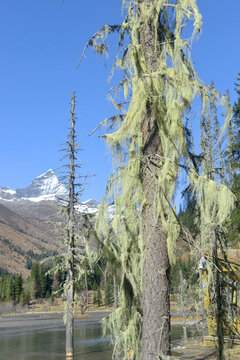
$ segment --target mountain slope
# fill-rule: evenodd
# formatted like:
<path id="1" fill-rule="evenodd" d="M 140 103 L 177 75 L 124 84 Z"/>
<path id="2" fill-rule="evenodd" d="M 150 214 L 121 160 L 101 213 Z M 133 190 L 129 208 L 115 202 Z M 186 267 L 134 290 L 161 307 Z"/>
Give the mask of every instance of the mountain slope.
<path id="1" fill-rule="evenodd" d="M 29 272 L 26 268 L 26 262 L 27 258 L 41 258 L 45 254 L 44 256 L 56 254 L 60 251 L 59 244 L 60 238 L 59 240 L 60 235 L 55 232 L 52 225 L 39 220 L 20 216 L 1 204 L 0 205 L 0 267 L 6 270 L 10 273 L 22 273 L 25 278 Z"/>
<path id="2" fill-rule="evenodd" d="M 59 210 L 64 206 L 64 201 L 59 201 L 67 198 L 67 190 L 60 182 L 54 173 L 51 169 L 33 180 L 30 185 L 23 189 L 19 189 L 13 190 L 7 187 L 0 187 L 0 268 L 6 270 L 11 273 L 21 273 L 26 277 L 29 272 L 26 268 L 26 263 L 27 259 L 33 260 L 40 259 L 47 256 L 63 252 L 63 246 L 58 245 L 63 243 L 63 232 L 56 232 L 55 227 L 60 225 L 62 230 L 64 226 L 64 216 L 60 215 Z M 76 209 L 78 212 L 77 229 L 80 231 L 85 218 L 80 214 L 89 214 L 93 223 L 98 210 L 99 203 L 91 199 L 77 205 Z M 109 220 L 114 212 L 114 204 L 109 207 Z"/>

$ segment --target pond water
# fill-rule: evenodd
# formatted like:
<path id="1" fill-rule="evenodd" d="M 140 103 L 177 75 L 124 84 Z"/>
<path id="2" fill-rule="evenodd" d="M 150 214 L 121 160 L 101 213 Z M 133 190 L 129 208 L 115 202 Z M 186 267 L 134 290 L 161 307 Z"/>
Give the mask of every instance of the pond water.
<path id="1" fill-rule="evenodd" d="M 62 314 L 57 316 L 55 314 L 51 316 L 44 315 L 40 316 L 33 315 L 13 316 L 0 319 L 0 360 L 65 360 L 65 328 L 62 319 Z M 93 314 L 86 318 L 79 319 L 75 319 L 75 355 L 74 360 L 111 360 L 112 349 L 108 339 L 102 337 L 102 331 L 100 321 L 103 314 Z"/>
<path id="2" fill-rule="evenodd" d="M 62 314 L 35 314 L 27 315 L 29 314 L 3 317 L 0 320 L 0 360 L 65 360 L 65 329 L 62 318 Z M 88 317 L 79 319 L 75 319 L 75 340 L 74 344 L 75 350 L 75 355 L 74 360 L 112 360 L 112 347 L 107 338 L 102 337 L 102 331 L 100 322 L 102 317 L 107 315 L 107 313 L 99 312 L 94 313 L 89 313 Z M 172 342 L 183 338 L 183 328 L 180 326 L 172 326 Z M 199 334 L 194 326 L 190 326 L 187 331 L 190 338 Z"/>
<path id="3" fill-rule="evenodd" d="M 187 339 L 194 338 L 202 337 L 203 335 L 207 335 L 205 327 L 199 326 L 198 326 L 195 324 L 191 325 L 186 326 L 186 331 Z M 176 343 L 183 342 L 184 340 L 184 329 L 182 325 L 172 325 L 171 328 L 171 341 L 173 344 Z"/>

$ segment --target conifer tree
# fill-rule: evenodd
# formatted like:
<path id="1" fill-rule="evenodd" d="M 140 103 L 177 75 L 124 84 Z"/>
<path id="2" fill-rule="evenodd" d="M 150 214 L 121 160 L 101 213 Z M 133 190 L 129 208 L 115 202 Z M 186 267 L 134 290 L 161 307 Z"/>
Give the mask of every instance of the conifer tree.
<path id="1" fill-rule="evenodd" d="M 231 151 L 231 147 L 233 143 L 233 133 L 232 118 L 229 122 L 227 132 L 227 150 L 225 154 L 225 162 L 229 179 L 229 185 L 231 189 L 233 184 L 233 179 L 235 175 L 235 170 L 233 166 L 232 167 L 233 161 L 233 155 Z M 227 95 L 230 103 L 230 101 L 229 92 L 227 92 Z"/>
<path id="2" fill-rule="evenodd" d="M 237 77 L 236 90 L 238 96 L 237 100 L 234 104 L 233 109 L 233 117 L 229 127 L 228 138 L 229 138 L 229 142 L 226 161 L 231 167 L 229 174 L 229 180 L 231 188 L 235 195 L 237 199 L 238 203 L 238 207 L 234 210 L 232 214 L 231 219 L 228 225 L 228 238 L 229 242 L 232 246 L 236 246 L 240 240 L 240 205 L 239 207 L 240 199 L 240 72 Z"/>
<path id="3" fill-rule="evenodd" d="M 235 169 L 237 169 L 239 175 L 240 165 L 240 74 L 239 72 L 237 79 L 236 87 L 236 91 L 238 96 L 237 100 L 234 104 L 233 111 L 233 123 L 232 121 L 233 129 L 233 142 L 231 148 L 232 155 L 234 160 L 234 164 L 233 165 Z"/>
<path id="4" fill-rule="evenodd" d="M 113 305 L 114 299 L 114 293 L 113 295 L 114 289 L 114 284 L 113 279 L 111 274 L 110 276 L 108 276 L 105 286 L 105 295 L 104 300 L 105 306 L 109 306 Z"/>
<path id="5" fill-rule="evenodd" d="M 8 292 L 8 296 L 7 296 L 10 300 L 14 300 L 15 298 L 15 286 L 14 282 L 13 277 L 14 276 L 10 275 L 9 280 Z M 21 295 L 21 290 L 20 293 Z"/>
<path id="6" fill-rule="evenodd" d="M 41 297 L 41 285 L 40 272 L 40 268 L 39 270 L 40 264 L 37 262 L 33 264 L 31 270 L 32 288 L 32 295 L 34 298 L 38 298 Z"/>
<path id="7" fill-rule="evenodd" d="M 217 164 L 217 173 L 219 174 L 221 182 L 226 185 L 226 178 L 223 160 L 222 140 L 220 137 L 220 129 L 217 111 L 216 100 L 216 95 L 214 89 L 214 83 L 211 84 L 213 85 L 211 85 L 213 89 L 212 93 L 210 92 L 211 99 L 210 108 L 212 112 L 211 117 L 212 115 L 213 136 L 215 144 L 215 149 L 216 147 L 214 154 L 216 156 Z"/>
<path id="8" fill-rule="evenodd" d="M 101 290 L 99 286 L 96 297 L 96 302 L 98 305 L 98 307 L 100 307 L 102 303 L 102 299 Z"/>
<path id="9" fill-rule="evenodd" d="M 65 314 L 66 332 L 66 358 L 69 359 L 73 358 L 74 354 L 74 315 L 75 293 L 75 283 L 81 269 L 79 269 L 79 261 L 81 254 L 80 255 L 76 253 L 76 242 L 77 238 L 76 227 L 76 205 L 77 207 L 79 197 L 82 193 L 84 184 L 78 181 L 79 178 L 86 178 L 87 176 L 78 175 L 77 170 L 82 166 L 78 161 L 78 153 L 80 149 L 80 145 L 77 141 L 78 137 L 76 133 L 76 119 L 75 110 L 76 104 L 75 93 L 73 90 L 71 99 L 70 118 L 70 126 L 65 147 L 60 150 L 66 152 L 62 159 L 67 159 L 67 163 L 62 166 L 63 170 L 62 175 L 60 178 L 68 190 L 68 194 L 66 198 L 61 200 L 66 209 L 67 222 L 65 232 L 66 233 L 65 242 L 67 249 L 67 253 L 65 257 L 65 269 L 67 276 L 64 287 L 66 298 L 66 310 Z"/>
<path id="10" fill-rule="evenodd" d="M 67 154 L 69 159 L 67 180 L 68 186 L 67 215 L 66 239 L 67 243 L 67 270 L 66 291 L 67 300 L 66 315 L 66 358 L 72 358 L 74 353 L 74 284 L 74 279 L 75 235 L 75 207 L 77 200 L 75 186 L 75 176 L 76 164 L 75 164 L 77 149 L 75 129 L 75 124 L 76 120 L 75 115 L 75 93 L 73 90 L 71 101 L 71 108 L 70 112 L 71 116 L 70 125 L 70 133 L 68 136 L 69 140 L 67 142 Z"/>
<path id="11" fill-rule="evenodd" d="M 17 274 L 19 275 L 16 275 L 14 283 L 15 300 L 18 303 L 20 299 L 21 294 L 23 289 L 23 279 L 21 274 Z"/>
<path id="12" fill-rule="evenodd" d="M 8 274 L 4 274 L 0 280 L 0 301 L 4 301 L 15 300 L 15 291 L 14 280 L 13 275 Z"/>
<path id="13" fill-rule="evenodd" d="M 214 318 L 216 329 L 218 356 L 218 360 L 225 360 L 224 349 L 224 322 L 226 327 L 227 309 L 225 305 L 224 296 L 224 282 L 223 275 L 219 270 L 219 251 L 221 251 L 227 260 L 225 238 L 223 227 L 217 220 L 219 215 L 218 210 L 211 207 L 208 211 L 211 220 L 206 227 L 206 216 L 204 207 L 200 210 L 201 244 L 201 248 L 206 249 L 211 260 L 207 265 L 208 273 L 208 288 L 210 299 L 209 311 L 208 315 Z M 212 83 L 209 95 L 211 99 L 209 103 L 203 102 L 203 112 L 204 116 L 201 121 L 201 140 L 200 144 L 202 152 L 201 173 L 209 182 L 218 180 L 220 184 L 226 185 L 226 180 L 223 162 L 222 140 L 220 138 L 220 133 L 216 102 L 216 92 Z"/>
<path id="14" fill-rule="evenodd" d="M 209 98 L 210 88 L 200 81 L 193 67 L 189 52 L 192 40 L 201 29 L 201 18 L 195 0 L 181 0 L 175 1 L 165 0 L 123 0 L 126 15 L 122 24 L 113 26 L 105 25 L 89 40 L 87 46 L 94 46 L 97 52 L 104 53 L 107 49 L 105 37 L 113 31 L 119 31 L 119 51 L 113 68 L 118 67 L 123 71 L 123 78 L 117 86 L 112 88 L 113 97 L 112 101 L 118 111 L 117 115 L 105 120 L 101 124 L 110 122 L 113 132 L 104 136 L 112 148 L 115 162 L 114 171 L 108 183 L 106 196 L 99 210 L 97 229 L 99 237 L 103 239 L 102 248 L 107 258 L 121 268 L 121 282 L 118 298 L 118 308 L 110 316 L 107 325 L 116 341 L 113 359 L 126 358 L 129 350 L 135 359 L 150 360 L 162 358 L 170 353 L 169 263 L 174 261 L 175 244 L 179 234 L 180 226 L 175 213 L 174 198 L 176 182 L 180 167 L 186 170 L 190 185 L 202 212 L 206 214 L 205 221 L 209 228 L 212 219 L 216 227 L 224 221 L 233 207 L 234 199 L 230 191 L 214 181 L 199 174 L 188 151 L 185 131 L 186 117 L 196 96 L 201 97 L 203 104 L 202 116 L 208 121 Z M 110 241 L 111 229 L 106 226 L 106 200 L 115 202 L 115 212 L 112 224 L 116 241 Z M 190 40 L 182 39 L 182 30 L 189 20 L 193 23 L 193 32 Z M 228 107 L 227 101 L 216 92 L 216 101 L 220 100 Z M 115 102 L 121 92 L 125 98 L 119 103 Z M 217 209 L 218 217 L 214 217 L 213 209 Z M 227 111 L 227 120 L 231 117 Z M 209 164 L 212 161 L 209 153 Z"/>

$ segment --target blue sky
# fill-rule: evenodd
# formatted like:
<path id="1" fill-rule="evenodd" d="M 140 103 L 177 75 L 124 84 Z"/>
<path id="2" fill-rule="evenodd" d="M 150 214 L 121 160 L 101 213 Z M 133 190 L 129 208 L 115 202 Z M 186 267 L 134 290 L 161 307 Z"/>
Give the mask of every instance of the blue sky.
<path id="1" fill-rule="evenodd" d="M 0 2 L 0 119 L 1 123 L 0 140 L 0 163 L 1 169 L 0 186 L 8 185 L 12 189 L 27 186 L 33 178 L 51 168 L 56 168 L 60 166 L 59 144 L 65 142 L 68 125 L 69 106 L 72 90 L 76 90 L 77 102 L 78 132 L 81 136 L 84 151 L 80 153 L 82 162 L 86 164 L 81 171 L 85 174 L 97 174 L 91 180 L 81 200 L 92 198 L 101 200 L 105 190 L 105 185 L 111 170 L 111 159 L 103 140 L 98 138 L 98 133 L 90 137 L 88 135 L 100 121 L 113 114 L 114 109 L 105 96 L 109 88 L 107 79 L 111 66 L 111 58 L 98 57 L 91 49 L 87 52 L 86 57 L 77 70 L 77 64 L 83 48 L 90 37 L 104 24 L 121 23 L 121 0 L 90 0 L 86 1 L 74 0 L 34 0 L 8 0 Z M 207 84 L 213 80 L 217 89 L 224 93 L 229 87 L 232 103 L 236 96 L 234 90 L 234 82 L 239 71 L 240 45 L 239 37 L 240 31 L 239 15 L 240 11 L 240 0 L 232 0 L 227 4 L 222 0 L 198 0 L 198 4 L 203 17 L 203 31 L 198 41 L 193 46 L 192 57 L 199 75 Z M 110 45 L 115 43 L 112 39 Z"/>

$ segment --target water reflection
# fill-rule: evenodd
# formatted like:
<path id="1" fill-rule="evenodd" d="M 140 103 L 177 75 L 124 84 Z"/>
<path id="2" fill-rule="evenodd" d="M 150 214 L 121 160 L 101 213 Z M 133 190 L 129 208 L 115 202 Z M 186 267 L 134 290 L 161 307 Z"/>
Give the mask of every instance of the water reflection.
<path id="1" fill-rule="evenodd" d="M 47 315 L 28 315 L 2 318 L 0 321 L 0 360 L 66 360 L 65 353 L 65 329 L 62 318 L 62 314 L 56 315 L 45 314 Z M 112 348 L 107 338 L 102 338 L 102 331 L 100 321 L 103 315 L 102 313 L 97 314 L 95 313 L 84 319 L 75 319 L 75 340 L 74 344 L 75 348 L 75 355 L 73 360 L 112 360 Z M 171 332 L 172 343 L 179 339 L 183 339 L 183 328 L 180 326 L 172 326 Z M 188 337 L 198 336 L 201 332 L 195 325 L 187 328 Z"/>
<path id="2" fill-rule="evenodd" d="M 200 326 L 196 325 L 188 325 L 190 326 L 186 326 L 186 334 L 188 339 L 193 338 L 202 337 L 203 335 L 207 335 L 203 332 L 205 331 L 205 326 L 204 328 Z M 174 343 L 178 340 L 185 340 L 184 338 L 185 336 L 184 331 L 184 327 L 181 325 L 173 325 L 175 326 L 171 326 L 171 339 L 172 343 Z"/>
<path id="3" fill-rule="evenodd" d="M 0 360 L 59 360 L 65 360 L 65 329 L 63 324 L 59 322 L 58 327 L 45 325 L 45 327 L 35 326 L 24 328 L 19 327 L 14 329 L 12 328 L 8 328 L 0 329 Z M 86 321 L 75 321 L 75 353 L 74 360 L 111 360 L 112 351 L 108 339 L 102 337 L 102 331 L 99 321 L 92 321 L 89 323 Z"/>

